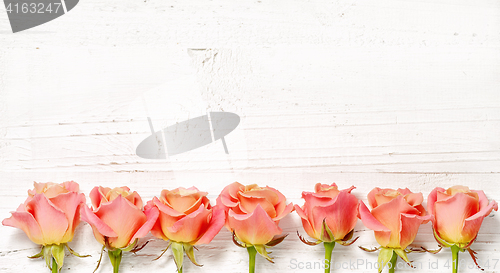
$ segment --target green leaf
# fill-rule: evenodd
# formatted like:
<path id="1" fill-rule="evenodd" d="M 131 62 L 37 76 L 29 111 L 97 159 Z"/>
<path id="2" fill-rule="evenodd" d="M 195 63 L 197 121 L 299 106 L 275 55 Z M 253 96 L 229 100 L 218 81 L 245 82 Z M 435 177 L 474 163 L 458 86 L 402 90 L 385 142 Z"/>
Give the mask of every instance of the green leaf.
<path id="1" fill-rule="evenodd" d="M 378 264 L 379 266 L 378 271 L 379 273 L 382 272 L 383 269 L 391 259 L 393 255 L 393 251 L 394 252 L 392 248 L 389 248 L 381 247 L 378 258 Z"/>
<path id="2" fill-rule="evenodd" d="M 175 262 L 179 273 L 180 272 L 181 272 L 183 264 L 184 248 L 182 243 L 176 242 L 172 242 L 171 247 Z"/>

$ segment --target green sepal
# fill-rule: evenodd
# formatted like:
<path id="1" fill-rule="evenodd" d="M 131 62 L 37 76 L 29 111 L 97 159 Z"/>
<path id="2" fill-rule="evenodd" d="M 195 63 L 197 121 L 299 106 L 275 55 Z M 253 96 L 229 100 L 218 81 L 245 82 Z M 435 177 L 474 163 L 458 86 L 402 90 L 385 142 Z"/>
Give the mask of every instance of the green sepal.
<path id="1" fill-rule="evenodd" d="M 108 250 L 108 255 L 110 259 L 110 261 L 113 267 L 113 271 L 116 272 L 118 272 L 122 257 L 122 250 L 120 249 L 117 249 L 113 250 Z"/>
<path id="2" fill-rule="evenodd" d="M 66 247 L 71 254 L 78 257 L 82 258 L 87 257 L 91 257 L 91 255 L 81 255 L 69 247 L 68 244 L 65 244 Z"/>
<path id="3" fill-rule="evenodd" d="M 183 261 L 184 251 L 184 247 L 182 243 L 176 242 L 172 242 L 171 247 L 174 258 L 178 271 L 178 272 L 182 272 Z"/>
<path id="4" fill-rule="evenodd" d="M 269 262 L 274 263 L 271 257 L 268 255 L 270 252 L 268 253 L 265 245 L 254 245 L 254 247 L 260 255 L 268 260 Z"/>
<path id="5" fill-rule="evenodd" d="M 127 251 L 126 252 L 130 251 L 137 245 L 138 239 L 134 239 L 136 240 L 131 244 L 125 248 L 120 249 L 123 251 Z"/>
<path id="6" fill-rule="evenodd" d="M 52 255 L 53 258 L 55 259 L 59 270 L 61 269 L 63 265 L 64 259 L 65 254 L 64 249 L 65 244 L 61 244 L 59 245 L 52 245 L 51 251 Z"/>
<path id="7" fill-rule="evenodd" d="M 383 269 L 391 259 L 393 255 L 394 249 L 390 248 L 381 247 L 380 250 L 378 258 L 378 264 L 379 266 L 378 271 L 379 273 L 382 272 Z"/>
<path id="8" fill-rule="evenodd" d="M 186 254 L 191 262 L 195 265 L 200 267 L 203 265 L 198 264 L 195 259 L 194 252 L 194 248 L 191 244 L 187 243 L 184 244 L 184 249 Z"/>
<path id="9" fill-rule="evenodd" d="M 32 256 L 28 256 L 28 258 L 32 258 L 31 259 L 43 257 L 44 253 L 44 251 L 43 246 L 41 250 L 39 253 Z"/>
<path id="10" fill-rule="evenodd" d="M 47 245 L 43 246 L 42 250 L 43 256 L 46 262 L 48 268 L 52 270 L 52 259 L 54 258 L 57 264 L 57 269 L 58 271 L 62 268 L 64 260 L 64 248 L 65 244 L 61 244 L 59 245 Z M 36 256 L 41 257 L 39 252 L 39 254 L 35 255 Z"/>
<path id="11" fill-rule="evenodd" d="M 330 242 L 335 241 L 335 238 L 332 232 L 326 223 L 326 219 L 324 219 L 322 225 L 320 237 L 321 241 L 326 242 Z"/>
<path id="12" fill-rule="evenodd" d="M 51 245 L 46 245 L 48 246 L 43 246 L 42 252 L 43 250 L 43 256 L 46 262 L 47 267 L 52 270 L 52 262 Z"/>
<path id="13" fill-rule="evenodd" d="M 289 234 L 285 234 L 285 235 L 274 236 L 271 241 L 265 244 L 268 247 L 272 247 L 277 245 L 283 241 L 288 235 Z"/>
<path id="14" fill-rule="evenodd" d="M 165 253 L 169 248 L 172 242 L 170 241 L 168 241 L 168 244 L 166 248 L 162 250 L 162 252 L 157 258 L 153 259 L 153 261 L 156 260 L 160 259 Z"/>
<path id="15" fill-rule="evenodd" d="M 413 268 L 413 266 L 407 256 L 407 253 L 402 249 L 395 248 L 394 251 L 398 256 L 406 262 L 409 266 Z"/>

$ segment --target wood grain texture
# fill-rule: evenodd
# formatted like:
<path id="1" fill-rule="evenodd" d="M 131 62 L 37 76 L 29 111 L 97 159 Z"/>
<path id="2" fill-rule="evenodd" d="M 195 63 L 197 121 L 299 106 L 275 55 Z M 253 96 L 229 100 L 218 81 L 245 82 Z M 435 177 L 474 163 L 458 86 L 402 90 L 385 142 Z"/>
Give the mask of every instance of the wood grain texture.
<path id="1" fill-rule="evenodd" d="M 283 192 L 290 202 L 302 204 L 301 191 L 312 191 L 315 183 L 336 183 L 342 188 L 356 185 L 355 195 L 363 201 L 373 187 L 408 187 L 427 196 L 435 186 L 446 187 L 459 184 L 484 190 L 489 199 L 500 200 L 500 2 L 492 0 L 468 1 L 393 1 L 243 1 L 237 5 L 233 1 L 85 0 L 65 16 L 31 30 L 12 34 L 3 6 L 0 15 L 0 216 L 3 220 L 23 201 L 33 182 L 76 180 L 86 196 L 95 185 L 131 187 L 147 201 L 164 189 L 193 185 L 207 192 L 213 202 L 224 186 L 235 181 L 273 186 Z M 242 118 L 239 127 L 225 138 L 230 154 L 225 154 L 221 141 L 163 160 L 146 160 L 135 155 L 135 147 L 151 133 L 146 117 L 150 117 L 156 130 L 211 111 L 235 112 Z M 294 212 L 279 224 L 290 237 L 273 249 L 274 265 L 258 257 L 257 272 L 321 272 L 321 269 L 293 268 L 299 262 L 319 262 L 323 257 L 322 247 L 309 247 L 299 241 L 294 233 L 304 234 L 299 218 Z M 198 260 L 205 266 L 198 268 L 186 262 L 186 272 L 247 272 L 247 252 L 231 244 L 229 231 L 223 229 L 211 244 L 199 247 Z M 43 260 L 28 260 L 38 249 L 20 230 L 0 226 L 0 272 L 46 271 Z M 352 247 L 336 246 L 333 258 L 342 266 L 333 272 L 376 272 L 366 264 L 377 260 L 376 254 L 363 253 L 355 245 L 376 246 L 373 234 L 358 221 L 355 231 L 360 238 Z M 137 255 L 124 255 L 121 272 L 176 271 L 170 255 L 152 262 L 165 246 L 164 241 L 154 240 Z M 92 254 L 91 258 L 66 257 L 63 272 L 93 272 L 100 250 L 87 223 L 78 228 L 71 246 L 81 254 Z M 494 267 L 500 245 L 498 213 L 493 212 L 484 222 L 474 248 L 481 260 L 490 262 L 485 272 L 500 272 L 500 263 Z M 409 258 L 422 267 L 419 272 L 450 272 L 444 266 L 452 255 L 448 250 L 437 255 L 412 253 Z M 415 241 L 416 246 L 436 247 L 430 225 L 423 225 Z M 461 254 L 466 264 L 459 272 L 476 272 L 468 255 Z M 105 257 L 100 272 L 110 272 L 111 266 Z M 397 272 L 416 272 L 403 268 Z"/>

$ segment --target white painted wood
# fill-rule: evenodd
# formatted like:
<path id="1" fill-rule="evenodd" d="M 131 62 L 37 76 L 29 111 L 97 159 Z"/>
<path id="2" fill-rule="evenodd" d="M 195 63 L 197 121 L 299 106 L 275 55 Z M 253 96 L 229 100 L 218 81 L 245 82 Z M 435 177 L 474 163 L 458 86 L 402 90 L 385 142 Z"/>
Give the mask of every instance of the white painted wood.
<path id="1" fill-rule="evenodd" d="M 500 42 L 500 2 L 486 0 L 474 1 L 319 1 L 208 1 L 100 1 L 90 0 L 81 2 L 65 16 L 30 30 L 12 34 L 3 6 L 0 11 L 0 180 L 1 187 L 0 218 L 6 218 L 24 199 L 33 182 L 76 180 L 86 196 L 95 185 L 116 186 L 127 185 L 147 200 L 160 193 L 161 189 L 193 185 L 207 192 L 213 202 L 224 186 L 234 181 L 272 186 L 283 192 L 292 203 L 302 204 L 301 191 L 312 191 L 315 182 L 336 183 L 342 188 L 356 185 L 355 195 L 363 201 L 373 187 L 408 187 L 427 196 L 435 186 L 447 187 L 458 184 L 484 190 L 490 199 L 500 200 Z M 226 139 L 229 151 L 227 156 L 220 141 L 164 160 L 147 160 L 135 156 L 136 145 L 151 133 L 146 117 L 151 116 L 156 130 L 189 118 L 203 115 L 211 111 L 226 111 L 240 114 L 241 124 Z M 305 235 L 298 217 L 294 212 L 279 224 L 290 237 L 273 249 L 274 265 L 258 257 L 257 272 L 322 272 L 318 269 L 293 269 L 298 262 L 317 262 L 323 258 L 323 248 L 306 246 L 297 239 L 296 230 Z M 199 248 L 197 255 L 202 269 L 185 262 L 187 272 L 247 272 L 247 252 L 232 244 L 229 233 L 224 228 L 211 244 Z M 38 249 L 20 230 L 1 226 L 0 272 L 47 271 L 42 260 L 28 260 Z M 87 223 L 78 228 L 71 246 L 81 254 L 92 254 L 91 258 L 66 257 L 63 272 L 93 272 L 100 250 Z M 124 255 L 121 272 L 176 271 L 172 259 L 166 255 L 158 261 L 151 261 L 166 244 L 155 239 L 137 255 Z M 378 255 L 361 252 L 355 245 L 376 246 L 373 234 L 359 222 L 355 230 L 360 239 L 351 247 L 337 246 L 334 251 L 335 262 L 356 262 L 349 272 L 376 272 L 357 262 L 375 262 Z M 500 263 L 493 268 L 500 244 L 497 213 L 492 213 L 486 220 L 473 247 L 481 260 L 490 262 L 489 272 L 500 272 Z M 412 253 L 409 258 L 423 265 L 419 272 L 450 272 L 444 266 L 452 254 L 447 250 L 437 255 Z M 415 246 L 436 247 L 430 225 L 423 225 L 417 237 Z M 459 272 L 476 272 L 468 255 L 461 254 L 467 264 Z M 112 271 L 105 256 L 100 272 Z M 428 268 L 435 261 L 439 269 Z M 408 268 L 397 272 L 416 272 Z"/>

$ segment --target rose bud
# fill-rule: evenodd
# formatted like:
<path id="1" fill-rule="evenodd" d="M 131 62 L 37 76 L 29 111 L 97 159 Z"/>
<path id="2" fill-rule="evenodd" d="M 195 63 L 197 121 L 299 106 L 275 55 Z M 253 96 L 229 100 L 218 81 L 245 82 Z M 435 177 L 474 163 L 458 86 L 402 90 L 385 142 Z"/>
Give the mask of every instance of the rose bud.
<path id="1" fill-rule="evenodd" d="M 217 234 L 223 226 L 225 221 L 224 211 L 211 206 L 209 199 L 206 197 L 207 193 L 199 191 L 195 186 L 187 189 L 181 187 L 171 191 L 167 190 L 163 190 L 159 198 L 155 197 L 147 203 L 146 209 L 154 207 L 159 210 L 159 216 L 151 231 L 153 235 L 166 241 L 169 241 L 168 246 L 160 256 L 171 246 L 179 273 L 182 272 L 183 257 L 185 252 L 192 263 L 199 266 L 195 259 L 193 249 L 195 245 L 208 244 Z"/>
<path id="2" fill-rule="evenodd" d="M 44 257 L 49 268 L 54 272 L 58 272 L 63 265 L 64 259 L 64 247 L 68 248 L 71 254 L 81 257 L 84 257 L 75 252 L 66 244 L 73 239 L 75 230 L 80 222 L 80 207 L 84 206 L 85 202 L 85 197 L 83 193 L 78 193 L 80 187 L 76 182 L 71 181 L 58 184 L 49 182 L 47 183 L 34 183 L 34 189 L 28 191 L 29 196 L 24 203 L 20 205 L 16 211 L 12 213 L 11 217 L 3 220 L 2 224 L 6 226 L 10 226 L 19 228 L 24 231 L 30 240 L 37 244 L 43 245 L 40 253 L 30 257 L 33 258 Z"/>
<path id="3" fill-rule="evenodd" d="M 375 237 L 377 241 L 381 246 L 381 250 L 379 256 L 379 273 L 390 260 L 390 269 L 393 270 L 398 256 L 411 265 L 411 264 L 406 254 L 407 246 L 411 244 L 415 238 L 421 224 L 427 223 L 431 216 L 426 214 L 425 208 L 421 205 L 424 196 L 420 193 L 412 193 L 408 188 L 395 190 L 391 189 L 381 189 L 377 187 L 372 190 L 368 195 L 368 202 L 372 208 L 371 213 L 363 202 L 360 203 L 359 212 L 360 217 L 364 225 L 370 229 L 374 230 Z"/>
<path id="4" fill-rule="evenodd" d="M 86 206 L 81 207 L 82 219 L 91 225 L 93 230 L 94 236 L 98 242 L 103 245 L 103 251 L 106 248 L 115 272 L 118 272 L 119 267 L 122 255 L 122 251 L 133 251 L 137 244 L 139 238 L 144 237 L 149 232 L 156 221 L 159 213 L 157 209 L 153 208 L 143 211 L 143 203 L 141 198 L 137 192 L 130 193 L 129 187 L 119 187 L 112 189 L 100 186 L 93 188 L 90 194 L 93 210 Z"/>
<path id="5" fill-rule="evenodd" d="M 302 198 L 306 199 L 302 208 L 297 205 L 294 206 L 296 211 L 301 218 L 303 226 L 308 235 L 315 239 L 315 242 L 308 242 L 299 235 L 300 240 L 309 245 L 316 245 L 323 242 L 325 249 L 325 272 L 330 272 L 331 256 L 336 242 L 346 246 L 352 244 L 357 238 L 350 242 L 346 242 L 352 238 L 357 219 L 359 201 L 354 195 L 350 193 L 355 187 L 354 186 L 340 191 L 335 183 L 330 186 L 325 184 L 317 183 L 315 186 L 315 192 L 302 192 Z"/>
<path id="6" fill-rule="evenodd" d="M 233 241 L 238 245 L 247 249 L 250 257 L 250 270 L 254 270 L 255 255 L 257 252 L 268 260 L 272 262 L 272 258 L 269 257 L 266 247 L 274 246 L 281 242 L 286 236 L 278 236 L 282 233 L 282 229 L 278 225 L 280 220 L 287 215 L 293 210 L 293 204 L 286 204 L 286 199 L 284 195 L 274 188 L 268 187 L 260 187 L 254 184 L 245 186 L 237 182 L 235 182 L 225 187 L 217 199 L 217 205 L 224 210 L 226 217 L 226 226 L 233 234 Z"/>
<path id="7" fill-rule="evenodd" d="M 435 238 L 441 247 L 451 247 L 453 259 L 453 272 L 457 272 L 458 268 L 458 252 L 467 250 L 478 267 L 474 251 L 469 248 L 476 238 L 484 218 L 490 214 L 493 209 L 498 211 L 498 205 L 493 199 L 490 203 L 482 190 L 471 190 L 467 187 L 463 186 L 454 186 L 446 190 L 439 187 L 435 188 L 428 196 L 428 210 L 432 217 L 432 221 Z"/>

